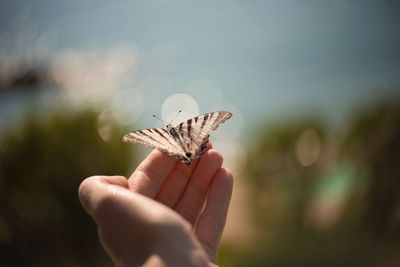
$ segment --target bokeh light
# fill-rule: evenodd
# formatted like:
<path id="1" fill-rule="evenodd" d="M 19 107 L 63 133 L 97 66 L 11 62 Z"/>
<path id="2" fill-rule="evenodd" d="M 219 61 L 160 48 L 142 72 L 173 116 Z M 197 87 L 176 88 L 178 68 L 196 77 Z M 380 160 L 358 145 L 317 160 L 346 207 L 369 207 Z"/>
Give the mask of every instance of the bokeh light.
<path id="1" fill-rule="evenodd" d="M 106 110 L 102 112 L 101 112 L 99 116 L 98 115 L 97 127 L 98 133 L 102 140 L 106 142 L 108 142 L 111 140 L 113 132 L 112 131 L 112 116 L 110 111 Z"/>
<path id="2" fill-rule="evenodd" d="M 132 83 L 135 78 L 135 70 L 137 62 L 137 53 L 134 46 L 130 46 L 126 44 L 118 44 L 108 50 L 96 49 L 92 49 L 88 51 L 81 51 L 73 49 L 67 49 L 58 54 L 55 59 L 52 68 L 52 73 L 54 81 L 63 89 L 72 104 L 85 105 L 89 102 L 93 104 L 102 102 L 112 96 L 115 91 L 128 83 Z"/>
<path id="3" fill-rule="evenodd" d="M 319 137 L 317 133 L 314 129 L 308 129 L 303 132 L 297 141 L 295 147 L 295 153 L 298 160 L 300 164 L 306 167 L 310 166 L 315 163 L 318 159 L 320 154 L 321 148 L 321 142 Z"/>
<path id="4" fill-rule="evenodd" d="M 161 116 L 164 121 L 169 123 L 177 114 L 180 109 L 182 111 L 178 116 L 177 120 L 182 121 L 186 120 L 199 114 L 199 108 L 197 103 L 195 99 L 189 95 L 180 93 L 179 94 L 175 94 L 168 97 L 163 103 L 161 109 Z M 174 126 L 177 122 L 173 122 Z"/>
<path id="5" fill-rule="evenodd" d="M 143 98 L 141 94 L 141 91 L 130 88 L 126 88 L 117 91 L 113 96 L 112 105 L 112 109 L 113 115 L 116 121 L 122 125 L 126 125 L 134 123 L 142 114 L 144 107 L 144 103 Z"/>

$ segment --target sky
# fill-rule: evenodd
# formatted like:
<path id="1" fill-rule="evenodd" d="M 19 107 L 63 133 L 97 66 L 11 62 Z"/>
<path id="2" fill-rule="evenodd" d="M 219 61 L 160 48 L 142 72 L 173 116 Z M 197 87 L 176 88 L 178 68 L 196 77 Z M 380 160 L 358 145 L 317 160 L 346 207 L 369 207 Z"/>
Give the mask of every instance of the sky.
<path id="1" fill-rule="evenodd" d="M 13 1 L 3 0 L 0 4 L 0 58 L 2 71 L 15 61 L 32 58 L 49 63 L 54 69 L 54 76 L 68 88 L 81 89 L 99 87 L 112 92 L 111 105 L 129 107 L 141 117 L 151 118 L 151 114 L 160 114 L 167 98 L 176 95 L 176 100 L 170 102 L 178 111 L 182 94 L 190 95 L 198 105 L 191 111 L 204 113 L 216 108 L 231 109 L 241 121 L 241 128 L 250 127 L 263 120 L 272 121 L 285 117 L 316 113 L 335 123 L 344 120 L 356 108 L 384 97 L 390 98 L 400 95 L 400 4 L 396 1 L 347 1 L 343 0 L 333 1 L 301 0 L 231 1 L 225 0 L 209 1 L 175 0 L 63 1 L 55 0 Z M 88 96 L 102 93 L 101 89 L 97 89 Z M 81 83 L 83 73 L 86 80 Z"/>

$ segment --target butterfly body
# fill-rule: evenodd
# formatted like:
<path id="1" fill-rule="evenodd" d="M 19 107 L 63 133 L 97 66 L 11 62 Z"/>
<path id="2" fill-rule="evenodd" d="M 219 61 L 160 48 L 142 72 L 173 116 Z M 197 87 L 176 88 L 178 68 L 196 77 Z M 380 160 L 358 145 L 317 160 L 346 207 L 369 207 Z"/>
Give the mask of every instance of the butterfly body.
<path id="1" fill-rule="evenodd" d="M 216 130 L 220 124 L 229 119 L 232 115 L 232 113 L 224 111 L 217 111 L 204 114 L 192 118 L 175 126 L 167 124 L 165 128 L 154 128 L 139 130 L 128 133 L 123 137 L 123 141 L 131 143 L 140 143 L 160 150 L 174 156 L 179 160 L 189 165 L 191 164 L 192 160 L 203 155 L 207 147 L 209 140 L 209 134 L 212 130 Z"/>

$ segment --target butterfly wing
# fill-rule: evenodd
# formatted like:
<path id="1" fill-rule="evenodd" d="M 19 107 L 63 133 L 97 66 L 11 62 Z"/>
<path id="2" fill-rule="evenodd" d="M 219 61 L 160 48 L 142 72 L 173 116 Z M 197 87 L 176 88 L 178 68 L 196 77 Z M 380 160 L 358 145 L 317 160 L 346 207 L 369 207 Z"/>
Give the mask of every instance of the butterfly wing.
<path id="1" fill-rule="evenodd" d="M 150 129 L 146 129 L 130 132 L 123 136 L 123 141 L 130 143 L 138 143 L 146 145 L 150 147 L 158 149 L 171 155 L 179 156 L 180 155 L 184 155 L 184 151 L 182 149 L 166 129 L 162 128 L 152 128 Z"/>
<path id="2" fill-rule="evenodd" d="M 203 154 L 207 145 L 209 137 L 210 132 L 217 129 L 219 125 L 227 120 L 232 117 L 232 113 L 224 111 L 218 111 L 216 112 L 212 112 L 197 116 L 179 124 L 176 128 L 184 141 L 186 148 L 185 150 L 190 151 L 192 155 L 199 156 Z"/>
<path id="3" fill-rule="evenodd" d="M 219 125 L 229 119 L 232 115 L 232 113 L 224 111 L 219 111 L 217 112 L 212 112 L 197 116 L 179 124 L 178 126 L 174 127 L 167 125 L 167 128 L 152 128 L 135 131 L 128 133 L 123 137 L 123 141 L 131 143 L 140 143 L 160 150 L 170 155 L 176 156 L 177 158 L 188 165 L 190 165 L 193 159 L 202 155 L 207 147 L 210 132 L 217 129 Z"/>

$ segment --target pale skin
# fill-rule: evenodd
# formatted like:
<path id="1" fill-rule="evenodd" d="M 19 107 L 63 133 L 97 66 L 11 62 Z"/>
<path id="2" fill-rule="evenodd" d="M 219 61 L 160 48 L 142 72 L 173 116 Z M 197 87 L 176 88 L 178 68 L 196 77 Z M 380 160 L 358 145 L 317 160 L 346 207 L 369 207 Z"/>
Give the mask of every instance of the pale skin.
<path id="1" fill-rule="evenodd" d="M 114 262 L 116 266 L 217 266 L 216 254 L 225 223 L 232 192 L 233 180 L 232 174 L 222 167 L 223 156 L 211 147 L 202 157 L 194 160 L 190 167 L 157 150 L 153 150 L 146 159 L 142 162 L 128 179 L 122 176 L 92 176 L 83 181 L 79 189 L 79 196 L 82 204 L 97 224 L 101 243 Z"/>

